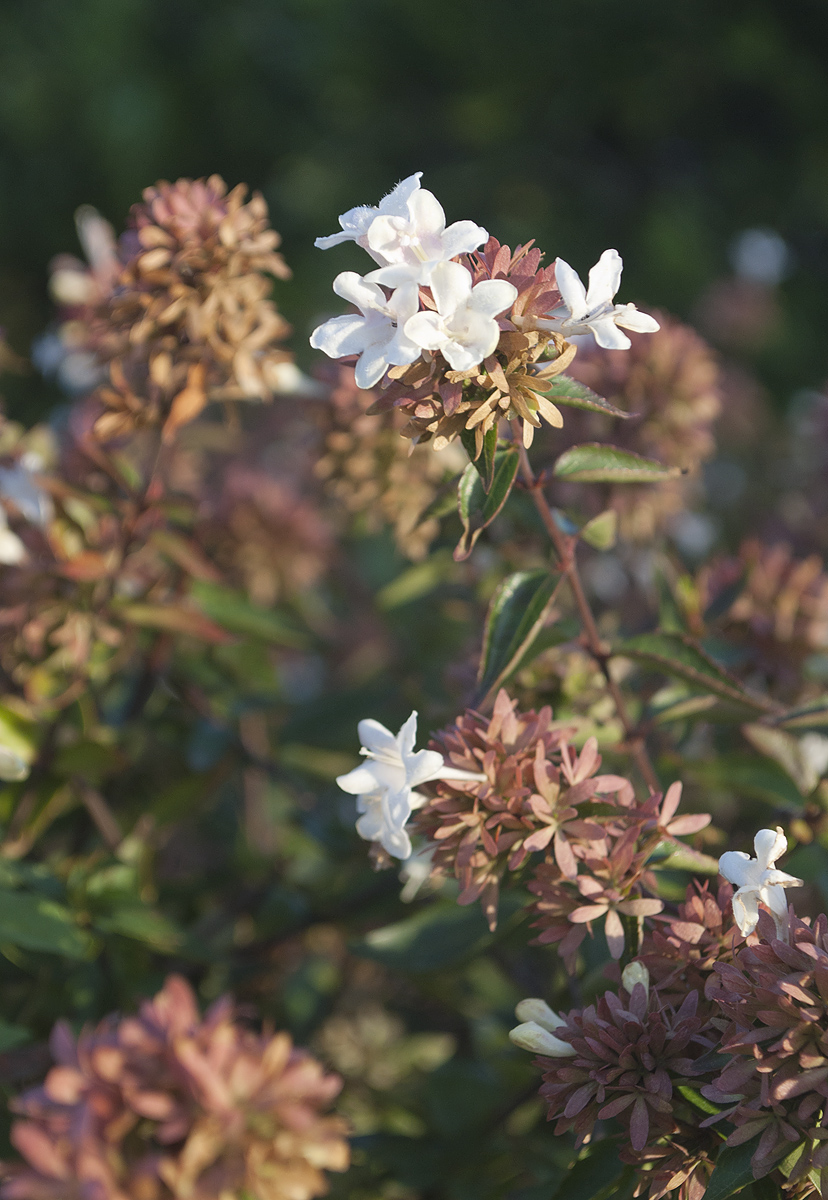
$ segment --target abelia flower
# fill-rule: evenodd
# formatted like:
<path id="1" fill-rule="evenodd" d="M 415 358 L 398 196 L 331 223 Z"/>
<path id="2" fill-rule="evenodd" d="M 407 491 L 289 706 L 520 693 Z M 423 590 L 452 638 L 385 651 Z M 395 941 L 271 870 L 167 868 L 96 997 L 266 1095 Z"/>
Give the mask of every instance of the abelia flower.
<path id="1" fill-rule="evenodd" d="M 347 241 L 354 241 L 367 251 L 380 263 L 387 261 L 382 257 L 376 259 L 376 253 L 370 250 L 367 239 L 368 232 L 374 220 L 379 216 L 400 218 L 404 220 L 409 217 L 409 200 L 414 193 L 420 189 L 420 179 L 423 172 L 416 172 L 401 182 L 375 206 L 364 205 L 355 207 L 338 217 L 342 232 L 327 236 L 316 238 L 314 245 L 321 249 L 327 249 Z"/>
<path id="2" fill-rule="evenodd" d="M 660 326 L 653 317 L 637 310 L 634 304 L 614 304 L 614 297 L 620 285 L 623 262 L 617 250 L 609 249 L 604 252 L 598 262 L 589 272 L 589 289 L 585 289 L 581 279 L 571 266 L 559 257 L 555 264 L 557 285 L 562 297 L 563 304 L 551 313 L 550 318 L 536 322 L 542 328 L 556 331 L 567 337 L 591 333 L 598 345 L 606 349 L 628 349 L 632 343 L 619 327 L 627 328 L 637 332 L 656 332 Z"/>
<path id="3" fill-rule="evenodd" d="M 485 280 L 473 286 L 471 273 L 461 263 L 441 262 L 431 272 L 430 285 L 437 311 L 420 311 L 406 321 L 405 334 L 424 349 L 440 352 L 454 371 L 467 371 L 478 365 L 496 349 L 501 331 L 495 317 L 512 306 L 517 297 L 517 289 L 506 280 Z"/>
<path id="4" fill-rule="evenodd" d="M 411 842 L 405 827 L 414 808 L 426 802 L 425 798 L 418 796 L 413 789 L 430 780 L 447 779 L 462 783 L 476 782 L 485 778 L 482 774 L 456 769 L 446 764 L 441 754 L 433 750 L 414 751 L 417 731 L 417 714 L 414 710 L 396 735 L 374 719 L 359 721 L 358 732 L 366 762 L 344 775 L 337 777 L 337 782 L 343 790 L 358 797 L 357 806 L 360 815 L 356 827 L 360 836 L 369 841 L 378 841 L 389 854 L 406 861 L 412 854 Z"/>
<path id="5" fill-rule="evenodd" d="M 419 302 L 416 284 L 398 288 L 389 299 L 377 284 L 367 282 L 354 272 L 342 272 L 334 279 L 333 288 L 336 293 L 359 308 L 361 315 L 349 314 L 332 318 L 316 328 L 311 335 L 309 344 L 334 359 L 354 355 L 359 356 L 355 371 L 355 381 L 360 388 L 370 389 L 382 378 L 389 366 L 410 364 L 420 355 L 421 347 L 404 332 L 407 321 L 418 311 Z"/>
<path id="6" fill-rule="evenodd" d="M 641 974 L 629 992 L 623 986 L 618 995 L 609 991 L 594 1005 L 568 1013 L 565 1025 L 556 1029 L 555 1038 L 569 1043 L 576 1053 L 567 1059 L 543 1055 L 538 1061 L 545 1079 L 539 1093 L 547 1102 L 549 1119 L 556 1121 L 555 1134 L 574 1130 L 578 1147 L 589 1138 L 597 1121 L 617 1117 L 637 1155 L 653 1141 L 676 1130 L 673 1089 L 691 1082 L 697 1058 L 714 1047 L 698 1014 L 699 994 L 691 991 L 677 1010 L 665 1002 L 655 989 L 648 989 Z"/>
<path id="7" fill-rule="evenodd" d="M 311 1200 L 329 1190 L 324 1170 L 345 1171 L 350 1160 L 344 1120 L 323 1114 L 342 1086 L 339 1077 L 327 1074 L 308 1053 L 294 1048 L 287 1034 L 257 1034 L 241 1025 L 229 1000 L 218 1000 L 201 1019 L 191 987 L 173 975 L 154 999 L 143 1003 L 137 1017 L 109 1017 L 94 1029 L 86 1028 L 76 1040 L 66 1024 L 56 1026 L 50 1043 L 56 1062 L 41 1086 L 27 1090 L 11 1104 L 19 1118 L 12 1124 L 11 1141 L 27 1163 L 3 1164 L 2 1200 L 123 1200 L 127 1197 L 188 1196 L 194 1200 L 244 1195 L 270 1200 Z"/>
<path id="8" fill-rule="evenodd" d="M 724 878 L 737 887 L 732 899 L 734 917 L 742 935 L 747 936 L 755 930 L 759 917 L 759 903 L 766 905 L 776 924 L 777 936 L 785 940 L 787 935 L 788 909 L 785 888 L 803 886 L 803 881 L 775 868 L 776 860 L 787 851 L 788 842 L 780 826 L 775 830 L 761 829 L 754 838 L 755 860 L 742 851 L 728 851 L 719 858 L 719 871 Z"/>
<path id="9" fill-rule="evenodd" d="M 721 1118 L 737 1127 L 727 1138 L 727 1145 L 740 1145 L 759 1137 L 751 1159 L 754 1178 L 761 1178 L 786 1158 L 791 1169 L 785 1187 L 793 1190 L 798 1183 L 807 1184 L 809 1172 L 828 1172 L 828 920 L 821 914 L 810 926 L 792 915 L 790 926 L 790 944 L 775 936 L 775 925 L 770 914 L 760 913 L 757 931 L 761 940 L 743 945 L 731 963 L 716 964 L 706 990 L 730 1023 L 724 1035 L 720 1052 L 732 1057 L 713 1083 L 702 1088 L 703 1095 L 724 1110 L 708 1122 L 716 1126 Z"/>
<path id="10" fill-rule="evenodd" d="M 5 510 L 0 504 L 0 564 L 10 566 L 17 565 L 27 560 L 28 554 L 25 545 L 18 535 L 9 529 Z"/>

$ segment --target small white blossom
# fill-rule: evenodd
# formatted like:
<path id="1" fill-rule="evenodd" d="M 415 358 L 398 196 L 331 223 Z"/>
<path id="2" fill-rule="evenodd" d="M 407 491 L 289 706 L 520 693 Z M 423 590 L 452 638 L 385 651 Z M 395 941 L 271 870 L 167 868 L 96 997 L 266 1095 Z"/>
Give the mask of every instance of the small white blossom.
<path id="1" fill-rule="evenodd" d="M 408 903 L 415 898 L 430 879 L 432 868 L 434 852 L 434 846 L 426 845 L 411 854 L 402 864 L 398 877 L 403 886 L 400 893 L 401 902 Z M 422 806 L 413 803 L 412 808 Z M 412 797 L 417 795 L 413 792 Z"/>
<path id="2" fill-rule="evenodd" d="M 447 228 L 444 210 L 434 195 L 420 186 L 421 171 L 401 182 L 378 206 L 360 206 L 339 217 L 343 232 L 315 240 L 315 246 L 325 249 L 348 240 L 357 241 L 381 267 L 367 276 L 369 281 L 396 288 L 409 283 L 428 285 L 434 264 L 472 251 L 488 240 L 488 232 L 470 220 L 456 222 Z"/>
<path id="3" fill-rule="evenodd" d="M 54 508 L 50 497 L 38 484 L 34 476 L 36 472 L 42 470 L 44 465 L 41 456 L 34 451 L 28 451 L 12 467 L 0 467 L 0 495 L 12 501 L 23 517 L 30 522 L 43 528 L 50 522 L 54 514 Z"/>
<path id="4" fill-rule="evenodd" d="M 467 371 L 476 366 L 495 350 L 501 332 L 495 317 L 511 307 L 517 297 L 517 289 L 505 280 L 484 280 L 473 287 L 471 273 L 459 263 L 441 262 L 433 268 L 430 285 L 438 311 L 420 311 L 410 318 L 405 325 L 405 334 L 424 349 L 440 351 L 454 371 Z"/>
<path id="5" fill-rule="evenodd" d="M 649 972 L 645 966 L 639 961 L 634 961 L 627 964 L 622 971 L 621 978 L 623 987 L 631 994 L 636 984 L 641 984 L 644 988 L 645 992 L 649 995 L 649 987 L 650 979 Z"/>
<path id="6" fill-rule="evenodd" d="M 516 1045 L 531 1052 L 553 1057 L 568 1057 L 575 1054 L 575 1050 L 570 1044 L 555 1036 L 553 1031 L 566 1025 L 565 1021 L 557 1014 L 541 999 L 532 998 L 521 1001 L 516 1007 L 515 1014 L 522 1023 L 509 1032 L 509 1039 Z"/>
<path id="7" fill-rule="evenodd" d="M 608 349 L 628 349 L 632 343 L 618 326 L 641 332 L 655 332 L 661 327 L 654 318 L 637 310 L 634 304 L 613 304 L 619 285 L 624 262 L 616 250 L 610 249 L 604 252 L 598 262 L 589 272 L 589 289 L 585 289 L 580 277 L 568 263 L 558 257 L 555 264 L 557 286 L 561 294 L 563 304 L 552 312 L 549 319 L 540 319 L 536 323 L 539 327 L 558 332 L 567 337 L 591 333 L 599 346 Z"/>
<path id="8" fill-rule="evenodd" d="M 754 838 L 755 860 L 742 851 L 728 851 L 719 858 L 719 872 L 729 882 L 737 887 L 732 899 L 734 917 L 742 935 L 746 936 L 753 932 L 758 922 L 760 900 L 769 909 L 775 921 L 779 938 L 785 941 L 787 934 L 788 910 L 784 888 L 802 886 L 803 881 L 777 869 L 775 865 L 776 860 L 787 851 L 787 840 L 778 826 L 775 830 L 761 829 Z"/>
<path id="9" fill-rule="evenodd" d="M 356 354 L 359 358 L 355 370 L 355 381 L 360 388 L 369 389 L 379 382 L 389 365 L 408 365 L 420 356 L 420 347 L 404 333 L 404 324 L 419 308 L 418 289 L 414 283 L 398 288 L 389 299 L 377 284 L 367 282 L 355 272 L 343 272 L 334 279 L 333 288 L 336 293 L 359 308 L 360 314 L 348 314 L 330 319 L 315 329 L 310 338 L 310 345 L 334 359 Z"/>
<path id="10" fill-rule="evenodd" d="M 0 504 L 0 565 L 18 565 L 28 559 L 28 553 L 22 540 L 8 527 L 5 509 Z"/>
<path id="11" fill-rule="evenodd" d="M 378 841 L 389 854 L 404 860 L 409 859 L 412 853 L 411 843 L 405 827 L 412 811 L 424 802 L 413 790 L 420 784 L 437 779 L 464 781 L 484 781 L 485 776 L 447 767 L 440 753 L 428 750 L 415 751 L 418 714 L 414 711 L 396 735 L 374 719 L 359 721 L 358 732 L 366 762 L 345 775 L 337 777 L 337 782 L 344 791 L 357 796 L 357 810 L 361 814 L 356 824 L 357 831 L 365 840 Z"/>
<path id="12" fill-rule="evenodd" d="M 387 195 L 383 198 L 378 206 L 365 205 L 356 207 L 338 217 L 342 232 L 324 237 L 316 238 L 314 243 L 317 248 L 326 249 L 347 241 L 354 241 L 370 253 L 382 266 L 390 260 L 371 251 L 368 244 L 367 235 L 372 224 L 378 216 L 410 219 L 409 200 L 414 193 L 420 189 L 420 179 L 423 172 L 417 172 L 401 182 Z"/>

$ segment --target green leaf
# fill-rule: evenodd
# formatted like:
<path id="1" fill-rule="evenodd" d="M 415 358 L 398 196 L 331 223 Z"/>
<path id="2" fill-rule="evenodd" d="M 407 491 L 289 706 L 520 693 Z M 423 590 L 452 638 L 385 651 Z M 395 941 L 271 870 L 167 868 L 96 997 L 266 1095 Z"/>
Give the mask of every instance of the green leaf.
<path id="1" fill-rule="evenodd" d="M 378 606 L 386 611 L 411 602 L 427 594 L 452 575 L 456 575 L 457 569 L 448 551 L 441 549 L 423 562 L 416 563 L 409 567 L 379 591 L 376 597 Z"/>
<path id="2" fill-rule="evenodd" d="M 121 908 L 110 914 L 96 918 L 95 926 L 104 933 L 115 933 L 145 943 L 162 952 L 171 953 L 180 947 L 183 937 L 179 930 L 160 912 L 140 905 Z"/>
<path id="3" fill-rule="evenodd" d="M 813 701 L 808 704 L 791 710 L 777 717 L 773 723 L 778 727 L 799 732 L 828 730 L 828 697 L 822 697 L 817 700 Z"/>
<path id="4" fill-rule="evenodd" d="M 29 1030 L 21 1026 L 14 1025 L 0 1020 L 0 1053 L 3 1053 L 31 1040 L 32 1036 Z"/>
<path id="5" fill-rule="evenodd" d="M 726 1200 L 754 1181 L 751 1160 L 758 1146 L 759 1136 L 735 1147 L 723 1146 L 717 1157 L 715 1166 L 704 1195 L 704 1200 Z"/>
<path id="6" fill-rule="evenodd" d="M 0 941 L 31 950 L 42 951 L 63 955 L 72 958 L 88 958 L 91 943 L 88 935 L 77 926 L 71 914 L 66 908 L 43 896 L 0 888 Z"/>
<path id="7" fill-rule="evenodd" d="M 590 520 L 580 529 L 580 537 L 595 549 L 602 551 L 610 550 L 616 543 L 618 523 L 618 513 L 612 509 L 608 509 Z"/>
<path id="8" fill-rule="evenodd" d="M 496 935 L 490 933 L 479 906 L 461 907 L 452 900 L 436 902 L 402 921 L 372 931 L 361 941 L 350 946 L 351 951 L 358 956 L 373 959 L 392 969 L 418 973 L 439 969 L 477 955 L 491 943 Z M 500 896 L 500 918 L 499 933 L 523 912 L 528 898 L 515 892 Z"/>
<path id="9" fill-rule="evenodd" d="M 678 1085 L 677 1090 L 682 1097 L 702 1112 L 712 1115 L 721 1111 L 720 1107 L 717 1106 L 705 1098 L 698 1090 L 686 1085 Z"/>
<path id="10" fill-rule="evenodd" d="M 593 443 L 575 446 L 564 452 L 555 463 L 552 474 L 568 482 L 639 483 L 655 483 L 682 475 L 680 468 L 666 466 L 658 462 L 604 443 Z"/>
<path id="11" fill-rule="evenodd" d="M 778 763 L 795 783 L 802 794 L 807 796 L 816 788 L 820 777 L 818 771 L 803 752 L 798 738 L 781 729 L 757 723 L 743 725 L 742 731 L 746 739 L 757 751 Z"/>
<path id="12" fill-rule="evenodd" d="M 707 763 L 693 763 L 693 775 L 703 786 L 726 788 L 748 797 L 771 805 L 775 808 L 792 813 L 800 814 L 807 801 L 788 774 L 774 761 L 750 755 L 719 755 Z"/>
<path id="13" fill-rule="evenodd" d="M 619 1160 L 619 1145 L 614 1139 L 607 1139 L 593 1144 L 588 1147 L 584 1156 L 577 1161 L 567 1173 L 562 1183 L 552 1196 L 552 1200 L 591 1200 L 617 1181 L 625 1168 Z"/>
<path id="14" fill-rule="evenodd" d="M 739 681 L 720 666 L 688 635 L 675 632 L 655 632 L 636 636 L 618 644 L 614 652 L 654 667 L 673 677 L 682 679 L 698 688 L 749 709 L 762 712 L 772 711 L 774 707 L 771 701 L 746 692 Z"/>
<path id="15" fill-rule="evenodd" d="M 460 437 L 462 444 L 480 476 L 484 491 L 488 493 L 491 489 L 495 471 L 495 461 L 498 438 L 496 422 L 483 437 L 483 444 L 479 456 L 476 451 L 476 437 L 475 430 L 462 429 Z"/>
<path id="16" fill-rule="evenodd" d="M 626 419 L 638 415 L 618 408 L 584 384 L 566 375 L 562 374 L 555 377 L 548 391 L 543 394 L 555 404 L 601 413 L 618 418 Z"/>
<path id="17" fill-rule="evenodd" d="M 455 561 L 463 561 L 469 557 L 481 531 L 494 520 L 504 506 L 514 483 L 519 463 L 518 451 L 512 448 L 496 453 L 494 476 L 490 491 L 486 494 L 481 477 L 475 464 L 471 464 L 465 469 L 458 485 L 458 511 L 465 530 L 454 552 Z"/>
<path id="18" fill-rule="evenodd" d="M 197 580 L 192 586 L 191 593 L 203 613 L 213 621 L 232 633 L 260 638 L 272 643 L 294 647 L 306 646 L 307 639 L 301 632 L 293 627 L 277 612 L 251 603 L 243 594 L 217 584 Z"/>
<path id="19" fill-rule="evenodd" d="M 485 695 L 500 686 L 523 661 L 547 619 L 560 578 L 558 574 L 539 569 L 517 572 L 507 577 L 499 586 L 491 600 L 486 620 L 478 678 L 481 693 Z"/>

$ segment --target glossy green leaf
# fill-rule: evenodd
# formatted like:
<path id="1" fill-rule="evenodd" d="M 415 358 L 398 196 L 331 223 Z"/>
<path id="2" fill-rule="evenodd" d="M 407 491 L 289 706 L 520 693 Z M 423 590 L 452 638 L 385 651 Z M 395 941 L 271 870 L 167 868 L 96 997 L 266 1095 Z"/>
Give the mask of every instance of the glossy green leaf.
<path id="1" fill-rule="evenodd" d="M 628 419 L 637 415 L 616 407 L 584 384 L 563 373 L 554 378 L 548 391 L 543 394 L 555 404 L 600 413 L 617 418 Z"/>
<path id="2" fill-rule="evenodd" d="M 496 935 L 489 932 L 484 916 L 479 906 L 461 907 L 452 900 L 436 902 L 405 920 L 374 930 L 361 941 L 351 945 L 350 950 L 358 956 L 374 959 L 389 968 L 417 973 L 435 970 L 473 957 L 490 945 Z M 508 893 L 500 897 L 498 934 L 521 914 L 527 901 L 526 897 L 515 893 Z"/>
<path id="3" fill-rule="evenodd" d="M 0 941 L 31 950 L 49 952 L 73 958 L 86 958 L 91 944 L 88 935 L 77 926 L 70 912 L 64 907 L 41 895 L 0 888 Z"/>
<path id="4" fill-rule="evenodd" d="M 510 493 L 516 477 L 519 463 L 518 452 L 512 448 L 496 453 L 494 477 L 489 493 L 485 492 L 482 479 L 475 465 L 471 463 L 465 470 L 458 485 L 458 511 L 465 530 L 454 552 L 455 561 L 462 561 L 469 557 L 481 531 L 492 522 L 502 509 Z"/>
<path id="5" fill-rule="evenodd" d="M 279 613 L 253 604 L 241 593 L 219 585 L 198 580 L 192 587 L 192 595 L 202 612 L 221 627 L 235 634 L 256 637 L 275 644 L 297 647 L 307 644 L 304 635 L 290 625 Z"/>
<path id="6" fill-rule="evenodd" d="M 666 466 L 658 462 L 604 443 L 594 443 L 575 446 L 564 452 L 555 463 L 553 473 L 556 477 L 569 482 L 638 483 L 655 483 L 679 476 L 682 472 L 679 468 Z"/>
<path id="7" fill-rule="evenodd" d="M 552 1196 L 552 1200 L 592 1200 L 619 1179 L 625 1167 L 619 1160 L 619 1146 L 614 1137 L 591 1144 L 586 1149 L 583 1156 L 577 1160 L 567 1173 L 564 1180 Z"/>
<path id="8" fill-rule="evenodd" d="M 478 678 L 481 694 L 485 695 L 502 684 L 524 660 L 548 617 L 555 592 L 560 581 L 560 575 L 540 569 L 531 571 L 521 571 L 508 576 L 499 586 L 491 600 L 486 620 Z"/>
<path id="9" fill-rule="evenodd" d="M 673 677 L 679 678 L 721 698 L 754 711 L 765 712 L 772 710 L 774 706 L 768 699 L 747 692 L 738 680 L 727 672 L 706 653 L 698 643 L 687 635 L 676 632 L 656 632 L 639 635 L 615 646 L 616 652 L 656 668 Z"/>
<path id="10" fill-rule="evenodd" d="M 158 951 L 171 953 L 181 945 L 183 939 L 181 934 L 169 920 L 161 912 L 139 905 L 119 908 L 111 914 L 97 918 L 94 925 L 104 933 L 115 933 L 148 944 Z"/>
<path id="11" fill-rule="evenodd" d="M 617 537 L 618 521 L 618 513 L 613 509 L 609 509 L 593 518 L 580 529 L 580 537 L 592 547 L 601 551 L 609 550 L 615 545 Z"/>
<path id="12" fill-rule="evenodd" d="M 477 454 L 477 444 L 475 430 L 462 429 L 460 437 L 463 445 L 470 459 L 480 476 L 484 491 L 488 493 L 491 489 L 495 471 L 495 462 L 498 438 L 496 422 L 486 433 L 483 437 L 483 443 L 481 451 Z"/>
<path id="13" fill-rule="evenodd" d="M 737 1146 L 731 1147 L 723 1146 L 718 1155 L 714 1169 L 705 1192 L 705 1200 L 726 1200 L 754 1181 L 751 1160 L 758 1146 L 759 1137 Z"/>
<path id="14" fill-rule="evenodd" d="M 774 724 L 781 728 L 797 732 L 818 731 L 828 731 L 828 697 L 822 697 L 817 700 L 791 710 L 781 715 L 775 719 Z"/>
<path id="15" fill-rule="evenodd" d="M 703 786 L 724 788 L 755 800 L 770 804 L 774 808 L 796 814 L 800 813 L 807 801 L 789 775 L 775 761 L 755 756 L 731 754 L 719 756 L 707 762 L 694 764 L 693 775 Z"/>

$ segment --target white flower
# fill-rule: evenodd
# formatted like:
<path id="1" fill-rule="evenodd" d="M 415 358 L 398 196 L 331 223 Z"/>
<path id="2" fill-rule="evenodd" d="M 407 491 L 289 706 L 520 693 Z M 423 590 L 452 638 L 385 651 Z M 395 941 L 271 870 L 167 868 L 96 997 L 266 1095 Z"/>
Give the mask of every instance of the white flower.
<path id="1" fill-rule="evenodd" d="M 367 235 L 371 225 L 378 216 L 391 217 L 406 219 L 410 217 L 408 203 L 412 194 L 419 190 L 422 172 L 417 172 L 401 182 L 380 202 L 379 206 L 358 206 L 338 217 L 342 232 L 324 237 L 317 238 L 314 243 L 317 248 L 326 249 L 347 241 L 354 241 L 368 251 L 381 265 L 390 261 L 381 256 L 377 257 L 369 248 Z"/>
<path id="2" fill-rule="evenodd" d="M 426 845 L 416 850 L 402 863 L 398 877 L 403 886 L 400 893 L 400 899 L 405 903 L 411 902 L 418 894 L 430 878 L 431 874 L 435 847 L 431 845 Z M 412 808 L 420 806 L 412 803 Z"/>
<path id="3" fill-rule="evenodd" d="M 356 824 L 357 832 L 366 840 L 379 842 L 389 854 L 404 860 L 411 856 L 412 848 L 405 826 L 414 808 L 424 802 L 413 790 L 420 784 L 437 779 L 465 781 L 484 781 L 485 776 L 447 767 L 439 752 L 427 750 L 415 751 L 418 714 L 414 710 L 396 736 L 373 718 L 359 721 L 358 732 L 366 762 L 345 775 L 337 777 L 337 782 L 343 790 L 358 797 L 357 810 L 361 814 Z"/>
<path id="4" fill-rule="evenodd" d="M 641 332 L 655 332 L 661 327 L 654 318 L 637 310 L 634 304 L 614 304 L 614 297 L 620 285 L 623 262 L 617 250 L 609 249 L 604 252 L 598 262 L 589 272 L 589 287 L 587 291 L 578 275 L 570 265 L 558 257 L 555 264 L 557 285 L 564 304 L 553 312 L 548 320 L 540 319 L 536 323 L 539 327 L 558 332 L 567 337 L 591 332 L 599 346 L 608 349 L 628 349 L 632 343 L 618 326 Z"/>
<path id="5" fill-rule="evenodd" d="M 517 297 L 517 289 L 505 280 L 484 280 L 473 287 L 471 273 L 459 263 L 441 262 L 433 268 L 430 285 L 438 312 L 422 311 L 409 318 L 405 326 L 406 335 L 424 349 L 440 351 L 454 371 L 466 371 L 476 366 L 496 349 L 501 331 L 494 317 L 511 307 Z"/>
<path id="6" fill-rule="evenodd" d="M 787 840 L 779 826 L 775 830 L 761 829 L 754 838 L 755 860 L 743 852 L 728 851 L 719 858 L 719 871 L 726 880 L 737 887 L 732 903 L 735 920 L 743 936 L 749 935 L 756 927 L 759 915 L 758 905 L 760 901 L 769 909 L 774 919 L 780 939 L 786 940 L 788 916 L 785 888 L 802 886 L 803 881 L 775 868 L 776 859 L 787 851 Z"/>
<path id="7" fill-rule="evenodd" d="M 394 288 L 409 283 L 428 285 L 434 264 L 472 251 L 489 239 L 487 231 L 470 220 L 456 222 L 447 228 L 444 210 L 434 195 L 420 187 L 420 171 L 401 182 L 377 207 L 361 206 L 339 216 L 342 233 L 316 239 L 315 246 L 325 249 L 347 240 L 353 240 L 363 247 L 379 265 L 380 269 L 369 274 L 367 279 Z"/>
<path id="8" fill-rule="evenodd" d="M 10 467 L 0 467 L 0 495 L 12 501 L 23 517 L 30 522 L 41 527 L 48 525 L 54 514 L 53 504 L 48 494 L 37 484 L 33 473 L 43 469 L 42 457 L 34 451 L 29 451 L 22 456 L 20 460 Z"/>
<path id="9" fill-rule="evenodd" d="M 28 553 L 23 542 L 13 531 L 8 528 L 5 509 L 0 504 L 0 565 L 17 565 L 28 559 Z"/>
<path id="10" fill-rule="evenodd" d="M 22 757 L 6 746 L 0 745 L 0 779 L 4 781 L 19 781 L 27 778 L 30 773 L 30 766 Z"/>
<path id="11" fill-rule="evenodd" d="M 574 1055 L 576 1051 L 570 1044 L 555 1036 L 553 1031 L 566 1025 L 565 1021 L 560 1017 L 541 999 L 532 998 L 521 1001 L 516 1007 L 515 1014 L 522 1023 L 509 1032 L 509 1039 L 516 1045 L 531 1052 L 553 1057 L 566 1057 Z"/>
<path id="12" fill-rule="evenodd" d="M 355 371 L 355 381 L 360 388 L 369 389 L 379 382 L 389 365 L 408 365 L 420 356 L 420 347 L 404 333 L 404 324 L 419 308 L 418 289 L 414 283 L 398 288 L 389 299 L 378 285 L 367 282 L 355 272 L 343 272 L 334 279 L 333 288 L 336 293 L 359 308 L 361 315 L 351 314 L 332 318 L 315 329 L 310 338 L 310 344 L 332 358 L 359 355 Z"/>

